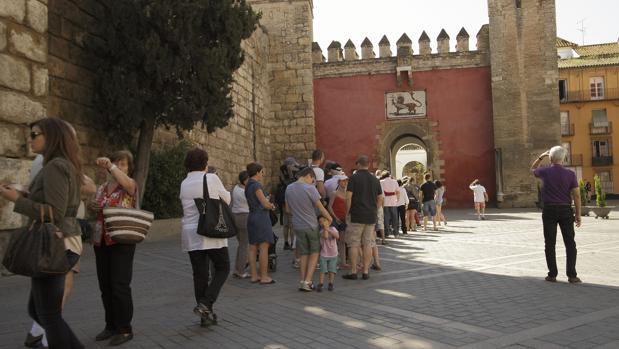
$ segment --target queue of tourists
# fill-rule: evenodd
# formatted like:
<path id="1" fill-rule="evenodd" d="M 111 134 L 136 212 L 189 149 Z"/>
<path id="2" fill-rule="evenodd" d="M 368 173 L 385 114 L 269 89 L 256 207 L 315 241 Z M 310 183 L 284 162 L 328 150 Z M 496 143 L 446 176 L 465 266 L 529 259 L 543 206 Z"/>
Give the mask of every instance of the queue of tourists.
<path id="1" fill-rule="evenodd" d="M 370 159 L 364 155 L 357 156 L 355 169 L 344 169 L 334 161 L 328 161 L 321 150 L 313 150 L 311 164 L 302 167 L 294 158 L 285 159 L 280 169 L 279 183 L 273 193 L 265 191 L 263 184 L 267 172 L 261 164 L 252 161 L 238 176 L 238 182 L 230 192 L 225 187 L 213 167 L 208 166 L 208 152 L 197 147 L 187 152 L 184 164 L 188 176 L 180 184 L 179 196 L 183 211 L 181 237 L 181 249 L 188 254 L 193 272 L 194 293 L 196 305 L 192 312 L 199 316 L 202 327 L 218 323 L 214 305 L 231 269 L 227 235 L 201 234 L 210 199 L 230 206 L 230 222 L 221 211 L 216 229 L 226 233 L 226 223 L 234 227 L 234 235 L 238 242 L 232 273 L 234 277 L 267 287 L 277 282 L 269 274 L 277 238 L 272 227 L 279 222 L 283 227 L 284 249 L 294 254 L 293 264 L 299 271 L 298 291 L 310 292 L 334 291 L 336 275 L 340 270 L 346 270 L 341 277 L 347 280 L 369 280 L 371 271 L 382 271 L 377 243 L 387 244 L 386 239 L 422 229 L 428 230 L 428 220 L 432 221 L 433 231 L 447 222 L 443 208 L 446 202 L 445 187 L 440 181 L 434 181 L 430 173 L 424 174 L 424 182 L 418 186 L 414 178 L 395 179 L 387 169 L 370 173 Z M 98 187 L 83 172 L 76 132 L 68 122 L 55 118 L 46 118 L 31 124 L 29 145 L 37 157 L 33 163 L 31 183 L 27 189 L 0 184 L 0 196 L 15 203 L 14 211 L 28 217 L 30 228 L 40 219 L 41 226 L 48 221 L 56 225 L 63 241 L 65 271 L 61 273 L 33 273 L 28 311 L 34 322 L 24 344 L 29 348 L 84 348 L 62 317 L 62 310 L 72 287 L 74 274 L 79 273 L 79 258 L 82 252 L 81 231 L 89 227 L 82 221 L 85 206 L 96 215 L 92 238 L 100 293 L 105 316 L 102 331 L 94 337 L 96 341 L 107 341 L 113 347 L 132 340 L 133 303 L 131 287 L 136 241 L 117 239 L 119 231 L 135 239 L 127 227 L 140 219 L 123 217 L 113 223 L 105 214 L 112 209 L 139 210 L 139 188 L 132 176 L 134 158 L 129 151 L 119 151 L 96 160 L 96 166 L 107 174 L 107 180 Z M 489 197 L 476 179 L 470 185 L 479 219 L 485 219 L 485 203 Z M 554 240 L 547 243 L 550 273 L 547 280 L 555 281 Z M 570 282 L 578 282 L 573 264 L 569 270 Z M 568 260 L 575 260 L 575 245 L 568 249 Z M 544 220 L 544 230 L 551 230 L 552 222 Z M 316 269 L 319 269 L 318 283 L 314 284 Z M 534 175 L 542 177 L 545 173 L 537 169 Z M 94 200 L 85 199 L 94 194 Z"/>

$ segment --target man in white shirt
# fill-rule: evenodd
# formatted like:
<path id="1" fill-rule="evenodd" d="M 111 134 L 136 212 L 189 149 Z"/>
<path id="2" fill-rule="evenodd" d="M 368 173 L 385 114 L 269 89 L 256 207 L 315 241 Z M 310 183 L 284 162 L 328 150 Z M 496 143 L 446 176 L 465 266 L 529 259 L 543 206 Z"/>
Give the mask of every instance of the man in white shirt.
<path id="1" fill-rule="evenodd" d="M 469 188 L 473 191 L 474 195 L 474 203 L 477 214 L 479 220 L 485 220 L 485 208 L 486 204 L 485 204 L 488 200 L 488 196 L 485 187 L 480 184 L 478 179 L 476 179 L 470 184 Z"/>
<path id="2" fill-rule="evenodd" d="M 390 232 L 396 237 L 398 236 L 398 215 L 397 208 L 400 194 L 398 189 L 399 189 L 397 181 L 391 177 L 390 172 L 386 170 L 382 172 L 380 181 L 381 187 L 384 193 L 384 205 L 383 209 L 384 213 L 384 224 L 385 236 L 389 236 Z"/>

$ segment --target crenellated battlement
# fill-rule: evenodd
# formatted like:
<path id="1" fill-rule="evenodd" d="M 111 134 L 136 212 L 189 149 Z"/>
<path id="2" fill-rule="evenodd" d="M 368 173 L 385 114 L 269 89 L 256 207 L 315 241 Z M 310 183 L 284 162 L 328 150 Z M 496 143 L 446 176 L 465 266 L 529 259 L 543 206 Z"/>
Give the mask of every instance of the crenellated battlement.
<path id="1" fill-rule="evenodd" d="M 332 41 L 327 50 L 327 61 L 318 43 L 314 42 L 312 48 L 313 63 L 316 64 L 365 60 L 390 58 L 394 57 L 391 48 L 390 42 L 385 34 L 378 43 L 378 58 L 376 55 L 372 42 L 366 37 L 361 44 L 361 55 L 358 54 L 355 44 L 349 39 L 346 43 L 343 51 L 340 41 Z M 396 42 L 396 57 L 421 56 L 437 56 L 469 52 L 469 35 L 465 28 L 462 28 L 456 36 L 456 43 L 454 51 L 450 51 L 450 36 L 443 28 L 436 39 L 436 43 L 437 53 L 432 53 L 431 40 L 424 30 L 418 40 L 418 49 L 416 54 L 413 46 L 413 42 L 405 32 Z M 476 35 L 477 41 L 477 46 L 475 51 L 488 53 L 489 49 L 489 34 L 488 25 L 483 25 Z"/>
<path id="2" fill-rule="evenodd" d="M 477 34 L 477 49 L 472 51 L 469 48 L 469 35 L 464 27 L 456 34 L 456 43 L 453 51 L 450 51 L 450 35 L 443 29 L 436 38 L 437 51 L 432 53 L 431 40 L 424 30 L 418 39 L 418 46 L 413 44 L 413 42 L 405 32 L 396 42 L 396 48 L 395 57 L 392 53 L 390 41 L 385 34 L 378 43 L 378 57 L 376 54 L 372 42 L 366 37 L 361 44 L 361 57 L 357 53 L 355 44 L 351 40 L 347 41 L 343 50 L 339 41 L 333 41 L 327 49 L 327 61 L 318 43 L 314 42 L 312 48 L 312 54 L 314 66 L 314 77 L 319 78 L 341 76 L 351 76 L 363 74 L 381 74 L 396 73 L 399 86 L 405 78 L 412 82 L 412 72 L 436 69 L 449 69 L 483 67 L 490 65 L 489 45 L 489 32 L 488 25 L 483 25 Z"/>

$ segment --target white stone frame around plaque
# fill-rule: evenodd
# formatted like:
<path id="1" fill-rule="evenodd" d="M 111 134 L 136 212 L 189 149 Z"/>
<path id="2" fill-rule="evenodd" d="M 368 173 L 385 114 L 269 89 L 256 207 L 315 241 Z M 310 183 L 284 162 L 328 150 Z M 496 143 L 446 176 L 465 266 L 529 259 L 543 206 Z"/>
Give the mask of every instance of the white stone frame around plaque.
<path id="1" fill-rule="evenodd" d="M 385 111 L 387 119 L 416 118 L 425 118 L 427 115 L 426 90 L 420 91 L 405 91 L 389 92 L 385 93 Z"/>

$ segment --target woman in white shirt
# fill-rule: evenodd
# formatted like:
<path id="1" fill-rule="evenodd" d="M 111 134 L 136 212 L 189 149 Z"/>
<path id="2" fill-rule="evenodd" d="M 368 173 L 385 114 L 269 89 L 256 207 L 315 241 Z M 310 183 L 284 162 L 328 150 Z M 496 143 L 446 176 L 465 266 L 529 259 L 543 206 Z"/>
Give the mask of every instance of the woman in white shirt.
<path id="1" fill-rule="evenodd" d="M 199 212 L 194 200 L 196 198 L 203 198 L 203 179 L 206 178 L 210 198 L 217 199 L 230 203 L 230 194 L 224 187 L 217 174 L 207 173 L 208 153 L 202 149 L 196 148 L 187 153 L 185 160 L 185 166 L 188 173 L 186 179 L 181 183 L 180 196 L 183 208 L 182 229 L 182 250 L 188 252 L 193 271 L 194 289 L 197 305 L 194 309 L 194 313 L 201 317 L 201 327 L 217 323 L 217 317 L 213 311 L 213 306 L 223 285 L 227 279 L 230 269 L 227 239 L 209 238 L 196 234 L 199 220 Z M 209 284 L 209 263 L 214 266 Z"/>
<path id="2" fill-rule="evenodd" d="M 249 212 L 249 208 L 247 200 L 245 196 L 245 187 L 249 179 L 247 171 L 243 171 L 239 173 L 238 179 L 239 183 L 232 189 L 232 198 L 231 209 L 237 229 L 237 233 L 236 237 L 238 242 L 235 265 L 233 276 L 239 278 L 247 278 L 251 275 L 245 271 L 248 260 L 248 241 L 247 220 Z"/>

